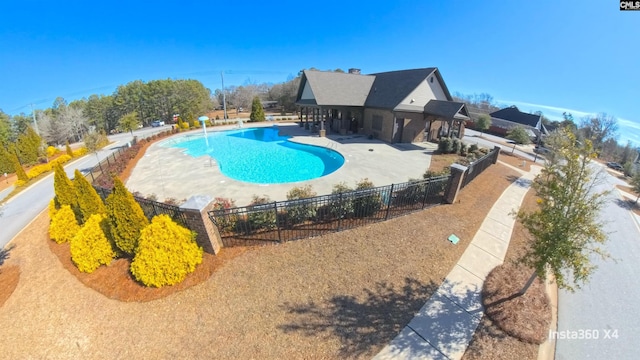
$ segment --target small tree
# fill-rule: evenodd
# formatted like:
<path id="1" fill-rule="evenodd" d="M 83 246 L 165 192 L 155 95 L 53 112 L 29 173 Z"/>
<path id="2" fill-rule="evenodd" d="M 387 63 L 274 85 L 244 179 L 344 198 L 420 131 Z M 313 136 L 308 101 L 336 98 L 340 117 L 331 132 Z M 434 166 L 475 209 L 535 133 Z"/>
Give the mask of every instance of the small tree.
<path id="1" fill-rule="evenodd" d="M 115 256 L 112 246 L 106 236 L 106 232 L 107 222 L 103 214 L 93 214 L 88 219 L 84 225 L 70 241 L 70 251 L 72 260 L 79 270 L 82 272 L 90 273 L 94 271 L 101 265 L 108 265 Z"/>
<path id="2" fill-rule="evenodd" d="M 54 166 L 54 185 L 55 199 L 58 207 L 65 205 L 69 205 L 75 212 L 77 208 L 77 200 L 75 190 L 73 184 L 67 175 L 64 169 L 60 163 L 56 162 Z"/>
<path id="3" fill-rule="evenodd" d="M 133 130 L 137 129 L 141 123 L 138 117 L 138 113 L 134 111 L 125 115 L 121 118 L 120 119 L 118 123 L 122 131 L 129 131 L 133 137 Z"/>
<path id="4" fill-rule="evenodd" d="M 564 128 L 555 139 L 553 151 L 556 155 L 553 159 L 546 162 L 543 170 L 535 179 L 532 186 L 539 198 L 539 209 L 532 212 L 520 211 L 516 216 L 533 237 L 533 242 L 521 260 L 524 264 L 532 267 L 534 272 L 520 294 L 524 294 L 536 276 L 545 279 L 547 268 L 551 271 L 558 286 L 573 291 L 589 278 L 595 268 L 590 262 L 590 256 L 594 253 L 603 257 L 608 256 L 598 245 L 605 242 L 606 236 L 602 229 L 603 224 L 598 220 L 598 213 L 602 206 L 606 192 L 596 194 L 594 186 L 600 178 L 591 173 L 590 161 L 595 155 L 591 141 L 585 139 L 582 144 L 577 143 L 575 135 Z"/>
<path id="5" fill-rule="evenodd" d="M 123 252 L 128 255 L 133 255 L 137 247 L 141 230 L 149 224 L 149 222 L 139 204 L 138 204 L 119 178 L 114 177 L 114 187 L 112 193 L 106 198 L 106 206 L 107 212 L 110 222 L 110 231 L 117 247 Z"/>
<path id="6" fill-rule="evenodd" d="M 82 215 L 83 220 L 86 221 L 94 214 L 106 214 L 106 209 L 101 198 L 93 187 L 80 171 L 76 169 L 73 182 L 79 209 Z"/>
<path id="7" fill-rule="evenodd" d="M 506 138 L 511 140 L 515 142 L 512 148 L 512 153 L 514 152 L 516 144 L 523 144 L 525 145 L 530 143 L 530 139 L 528 134 L 526 130 L 522 126 L 518 125 L 507 132 L 507 134 Z"/>
<path id="8" fill-rule="evenodd" d="M 66 150 L 66 154 L 70 156 L 71 157 L 73 157 L 74 156 L 72 148 L 71 148 L 69 143 L 67 140 L 65 144 Z"/>
<path id="9" fill-rule="evenodd" d="M 193 272 L 198 264 L 202 263 L 203 250 L 195 242 L 195 233 L 176 224 L 168 215 L 163 214 L 154 217 L 151 223 L 141 231 L 138 248 L 130 268 L 131 272 L 137 280 L 148 286 L 158 287 L 176 284 L 184 280 L 188 274 Z"/>
<path id="10" fill-rule="evenodd" d="M 635 201 L 635 204 L 637 204 L 639 199 L 640 199 L 640 172 L 634 175 L 631 181 L 631 186 L 632 184 L 633 191 L 639 194 Z"/>
<path id="11" fill-rule="evenodd" d="M 259 97 L 256 95 L 253 99 L 252 103 L 252 107 L 250 117 L 250 121 L 252 122 L 265 121 L 265 115 L 263 107 Z"/>
<path id="12" fill-rule="evenodd" d="M 475 122 L 475 126 L 481 133 L 480 137 L 482 137 L 484 131 L 488 130 L 491 126 L 492 122 L 491 117 L 487 114 L 480 114 L 478 118 Z"/>
<path id="13" fill-rule="evenodd" d="M 58 243 L 68 242 L 77 234 L 80 229 L 80 227 L 77 222 L 75 214 L 69 205 L 63 205 L 55 214 L 51 221 L 49 229 L 49 234 L 51 239 Z"/>

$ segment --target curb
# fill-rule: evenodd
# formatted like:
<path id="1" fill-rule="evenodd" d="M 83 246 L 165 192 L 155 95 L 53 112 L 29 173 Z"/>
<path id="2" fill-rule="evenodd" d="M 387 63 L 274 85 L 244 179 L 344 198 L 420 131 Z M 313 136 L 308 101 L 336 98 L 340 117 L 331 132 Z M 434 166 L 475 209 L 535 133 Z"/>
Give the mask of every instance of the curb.
<path id="1" fill-rule="evenodd" d="M 551 274 L 548 274 L 545 283 L 545 289 L 550 301 L 552 317 L 551 318 L 551 322 L 549 330 L 549 335 L 553 332 L 557 331 L 558 317 L 558 288 Z M 546 341 L 540 345 L 537 358 L 539 360 L 551 360 L 555 359 L 555 353 L 556 341 L 555 337 L 548 336 Z"/>

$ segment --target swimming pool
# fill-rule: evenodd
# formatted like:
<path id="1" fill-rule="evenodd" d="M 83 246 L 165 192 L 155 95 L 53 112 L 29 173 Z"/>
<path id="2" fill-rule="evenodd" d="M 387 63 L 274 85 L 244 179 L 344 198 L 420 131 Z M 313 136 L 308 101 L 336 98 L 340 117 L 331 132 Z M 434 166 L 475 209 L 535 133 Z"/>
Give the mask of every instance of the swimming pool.
<path id="1" fill-rule="evenodd" d="M 277 127 L 253 128 L 209 133 L 206 139 L 202 136 L 185 137 L 177 142 L 165 142 L 166 146 L 184 148 L 186 153 L 194 158 L 207 155 L 215 159 L 221 172 L 228 177 L 245 182 L 264 184 L 273 184 L 303 181 L 325 176 L 339 169 L 344 163 L 344 157 L 337 152 L 327 148 L 296 143 L 288 141 L 289 136 L 279 136 Z"/>

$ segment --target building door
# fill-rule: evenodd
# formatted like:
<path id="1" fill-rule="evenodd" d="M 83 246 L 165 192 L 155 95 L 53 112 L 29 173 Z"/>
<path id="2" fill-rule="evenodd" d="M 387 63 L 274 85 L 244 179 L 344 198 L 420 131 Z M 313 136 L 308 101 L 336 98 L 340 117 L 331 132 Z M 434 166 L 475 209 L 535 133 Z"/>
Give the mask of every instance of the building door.
<path id="1" fill-rule="evenodd" d="M 402 141 L 402 137 L 404 125 L 404 118 L 395 118 L 394 123 L 392 138 L 392 143 L 398 143 Z"/>

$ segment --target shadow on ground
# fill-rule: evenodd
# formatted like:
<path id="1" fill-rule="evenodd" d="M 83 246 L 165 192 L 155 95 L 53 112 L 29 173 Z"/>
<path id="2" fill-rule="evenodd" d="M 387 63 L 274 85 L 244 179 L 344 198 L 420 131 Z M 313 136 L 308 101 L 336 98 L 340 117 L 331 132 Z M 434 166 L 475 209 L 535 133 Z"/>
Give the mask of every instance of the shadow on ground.
<path id="1" fill-rule="evenodd" d="M 343 358 L 372 357 L 381 350 L 376 359 L 393 358 L 399 356 L 406 358 L 428 355 L 435 359 L 455 357 L 459 354 L 463 354 L 482 316 L 480 289 L 446 281 L 439 287 L 434 282 L 424 283 L 412 278 L 405 278 L 404 286 L 395 287 L 385 283 L 378 283 L 373 290 L 366 289 L 366 297 L 362 299 L 346 296 L 337 296 L 325 302 L 310 302 L 306 304 L 288 304 L 282 305 L 288 313 L 296 315 L 297 321 L 278 327 L 285 332 L 299 332 L 311 338 L 338 338 L 342 345 L 337 356 Z"/>
<path id="2" fill-rule="evenodd" d="M 365 289 L 366 296 L 361 299 L 350 296 L 336 296 L 326 301 L 318 302 L 312 301 L 306 304 L 286 304 L 282 305 L 285 311 L 296 316 L 296 321 L 289 324 L 280 325 L 279 328 L 286 333 L 299 332 L 311 338 L 324 337 L 338 337 L 342 344 L 339 355 L 340 358 L 351 358 L 370 354 L 372 346 L 376 348 L 391 341 L 413 317 L 414 315 L 437 289 L 438 285 L 431 282 L 426 284 L 411 278 L 405 278 L 404 285 L 395 287 L 386 283 L 379 283 L 372 289 Z"/>
<path id="3" fill-rule="evenodd" d="M 3 265 L 5 260 L 9 258 L 9 254 L 11 250 L 15 247 L 15 245 L 11 245 L 5 248 L 1 249 L 0 250 L 0 266 L 2 266 Z"/>

